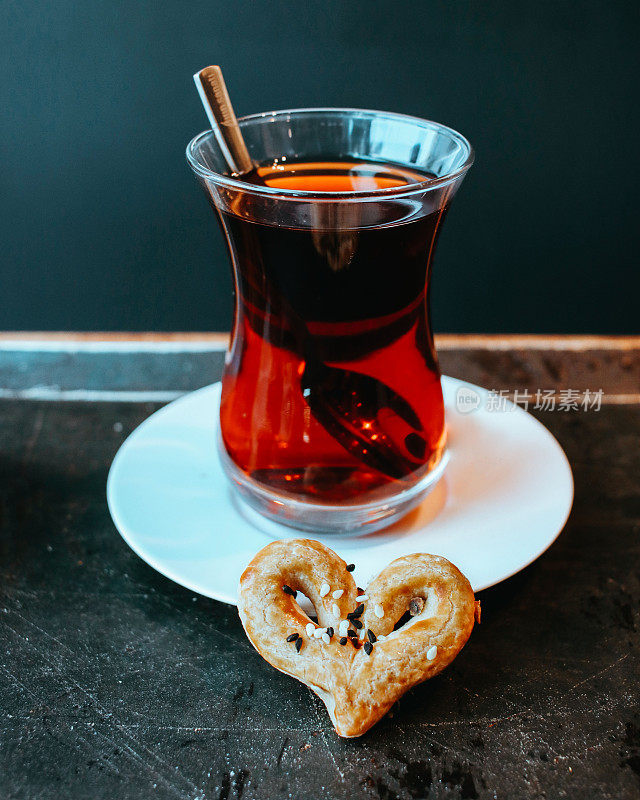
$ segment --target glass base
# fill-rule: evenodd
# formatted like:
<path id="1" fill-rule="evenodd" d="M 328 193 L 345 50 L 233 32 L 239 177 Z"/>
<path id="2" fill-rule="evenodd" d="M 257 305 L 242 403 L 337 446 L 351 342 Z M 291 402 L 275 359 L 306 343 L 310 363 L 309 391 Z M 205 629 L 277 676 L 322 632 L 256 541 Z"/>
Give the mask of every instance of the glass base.
<path id="1" fill-rule="evenodd" d="M 247 476 L 230 458 L 219 435 L 218 450 L 225 474 L 247 504 L 266 518 L 305 532 L 321 534 L 360 535 L 378 530 L 393 523 L 419 504 L 429 493 L 442 476 L 449 458 L 447 448 L 443 450 L 439 462 L 416 484 L 409 488 L 366 503 L 343 503 L 339 504 L 314 503 L 289 494 L 268 488 Z"/>

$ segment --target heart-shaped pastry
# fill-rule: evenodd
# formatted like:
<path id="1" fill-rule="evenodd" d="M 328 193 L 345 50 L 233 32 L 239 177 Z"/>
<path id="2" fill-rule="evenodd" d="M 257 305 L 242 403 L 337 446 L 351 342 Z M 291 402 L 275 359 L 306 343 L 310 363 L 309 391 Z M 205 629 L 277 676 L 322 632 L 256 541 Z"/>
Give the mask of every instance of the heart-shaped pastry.
<path id="1" fill-rule="evenodd" d="M 261 655 L 277 669 L 305 683 L 324 701 L 337 733 L 345 738 L 363 735 L 408 689 L 442 671 L 460 653 L 481 613 L 467 578 L 445 558 L 421 553 L 404 556 L 390 563 L 359 596 L 349 566 L 330 549 L 312 539 L 273 541 L 255 556 L 240 578 L 238 609 L 247 636 Z M 296 601 L 298 590 L 314 604 L 319 622 L 315 624 Z"/>

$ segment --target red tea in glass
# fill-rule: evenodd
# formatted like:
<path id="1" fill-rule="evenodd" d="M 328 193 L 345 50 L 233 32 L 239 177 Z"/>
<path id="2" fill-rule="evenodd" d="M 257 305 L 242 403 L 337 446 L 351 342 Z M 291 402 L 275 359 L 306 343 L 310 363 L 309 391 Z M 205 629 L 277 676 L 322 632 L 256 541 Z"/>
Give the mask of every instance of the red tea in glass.
<path id="1" fill-rule="evenodd" d="M 190 148 L 190 160 L 206 188 L 226 234 L 233 265 L 236 299 L 231 345 L 223 377 L 220 419 L 221 448 L 224 468 L 247 500 L 263 514 L 304 529 L 346 532 L 364 524 L 372 529 L 390 521 L 419 501 L 433 485 L 443 469 L 446 439 L 442 390 L 429 317 L 430 270 L 435 243 L 451 199 L 471 161 L 471 149 L 461 136 L 431 122 L 373 112 L 306 111 L 284 112 L 240 121 L 244 136 L 257 168 L 239 177 L 213 173 L 214 142 L 195 139 Z"/>

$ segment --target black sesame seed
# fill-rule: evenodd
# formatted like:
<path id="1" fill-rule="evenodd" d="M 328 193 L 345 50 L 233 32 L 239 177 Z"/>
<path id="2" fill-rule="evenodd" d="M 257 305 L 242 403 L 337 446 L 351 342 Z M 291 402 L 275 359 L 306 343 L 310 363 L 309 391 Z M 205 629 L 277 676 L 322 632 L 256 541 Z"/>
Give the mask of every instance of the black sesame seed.
<path id="1" fill-rule="evenodd" d="M 363 628 L 363 623 L 358 619 L 352 619 L 351 622 L 353 626 L 359 630 Z"/>
<path id="2" fill-rule="evenodd" d="M 297 633 L 290 634 L 286 639 L 287 642 L 291 642 L 296 641 L 299 637 L 299 633 L 295 632 Z"/>
<path id="3" fill-rule="evenodd" d="M 369 628 L 367 631 L 367 636 L 369 640 L 371 643 L 375 643 L 377 640 L 377 638 L 373 632 Z"/>
<path id="4" fill-rule="evenodd" d="M 421 613 L 424 608 L 425 603 L 423 598 L 419 597 L 413 597 L 409 604 L 409 612 L 411 616 L 415 616 Z"/>
<path id="5" fill-rule="evenodd" d="M 353 572 L 355 569 L 355 564 L 351 563 L 346 566 L 346 570 L 349 572 Z"/>
<path id="6" fill-rule="evenodd" d="M 357 617 L 361 616 L 364 611 L 364 605 L 362 602 L 356 609 L 353 613 L 353 617 Z"/>
<path id="7" fill-rule="evenodd" d="M 297 595 L 297 591 L 293 590 L 291 587 L 285 584 L 282 588 L 285 593 L 290 595 L 294 597 L 294 599 Z"/>
<path id="8" fill-rule="evenodd" d="M 328 627 L 326 630 L 327 635 L 331 638 L 334 634 L 334 630 L 333 627 Z"/>
<path id="9" fill-rule="evenodd" d="M 362 587 L 357 587 L 357 594 L 359 595 L 363 595 L 364 593 L 364 589 L 360 588 Z"/>
<path id="10" fill-rule="evenodd" d="M 301 637 L 296 640 L 295 645 L 297 652 L 299 653 L 302 647 L 303 643 L 303 639 Z"/>
<path id="11" fill-rule="evenodd" d="M 346 645 L 348 638 L 346 637 L 341 637 L 339 640 L 339 644 L 342 645 Z"/>
<path id="12" fill-rule="evenodd" d="M 365 642 L 364 646 L 364 650 L 368 656 L 369 655 L 370 655 L 373 649 L 373 644 L 370 642 Z"/>
<path id="13" fill-rule="evenodd" d="M 351 629 L 350 628 L 347 632 L 347 636 L 351 638 L 357 638 L 357 633 L 355 630 Z"/>

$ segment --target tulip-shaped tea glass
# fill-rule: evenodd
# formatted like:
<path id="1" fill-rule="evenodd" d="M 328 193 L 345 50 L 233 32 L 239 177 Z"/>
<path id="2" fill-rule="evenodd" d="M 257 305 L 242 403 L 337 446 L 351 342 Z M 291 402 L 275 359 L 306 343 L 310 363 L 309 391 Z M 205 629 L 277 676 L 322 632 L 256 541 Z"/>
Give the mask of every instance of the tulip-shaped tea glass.
<path id="1" fill-rule="evenodd" d="M 240 127 L 255 169 L 238 176 L 229 164 L 229 152 L 211 130 L 196 136 L 187 147 L 188 160 L 206 192 L 226 236 L 234 275 L 235 309 L 231 341 L 222 381 L 219 448 L 225 473 L 250 505 L 266 516 L 299 529 L 321 532 L 357 533 L 385 526 L 417 504 L 436 483 L 446 464 L 446 433 L 440 375 L 430 324 L 429 289 L 433 251 L 445 214 L 473 159 L 472 147 L 462 135 L 438 123 L 391 113 L 348 109 L 303 109 L 253 115 L 240 119 Z"/>

